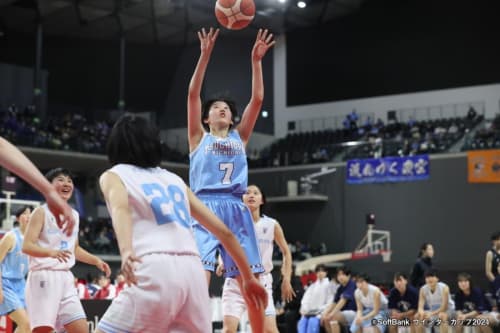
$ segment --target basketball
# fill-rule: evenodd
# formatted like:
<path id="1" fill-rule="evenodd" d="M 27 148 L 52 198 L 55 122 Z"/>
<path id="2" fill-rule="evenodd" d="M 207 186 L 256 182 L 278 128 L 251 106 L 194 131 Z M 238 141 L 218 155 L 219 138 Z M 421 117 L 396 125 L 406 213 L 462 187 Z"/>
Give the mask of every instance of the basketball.
<path id="1" fill-rule="evenodd" d="M 221 25 L 228 29 L 233 30 L 239 30 L 244 28 L 250 24 L 253 19 L 255 15 L 255 4 L 253 0 L 217 0 L 215 7 L 215 14 L 218 21 Z"/>

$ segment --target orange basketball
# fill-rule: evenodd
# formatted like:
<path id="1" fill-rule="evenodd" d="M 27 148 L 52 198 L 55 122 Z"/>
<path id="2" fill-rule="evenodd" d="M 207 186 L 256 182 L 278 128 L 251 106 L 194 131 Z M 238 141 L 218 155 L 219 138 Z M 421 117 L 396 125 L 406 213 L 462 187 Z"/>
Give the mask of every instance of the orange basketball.
<path id="1" fill-rule="evenodd" d="M 221 25 L 228 29 L 235 30 L 239 30 L 244 28 L 250 24 L 253 19 L 255 15 L 255 4 L 253 0 L 217 0 L 215 7 L 215 14 L 218 21 Z"/>

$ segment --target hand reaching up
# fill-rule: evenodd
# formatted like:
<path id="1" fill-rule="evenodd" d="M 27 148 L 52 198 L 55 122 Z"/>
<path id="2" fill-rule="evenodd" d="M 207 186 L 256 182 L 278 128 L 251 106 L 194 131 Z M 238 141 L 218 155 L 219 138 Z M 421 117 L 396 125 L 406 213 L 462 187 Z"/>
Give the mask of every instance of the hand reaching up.
<path id="1" fill-rule="evenodd" d="M 199 40 L 200 40 L 200 49 L 202 54 L 205 54 L 210 55 L 212 51 L 219 33 L 219 29 L 214 30 L 213 28 L 210 28 L 209 32 L 207 33 L 203 27 L 202 30 L 197 32 Z"/>
<path id="2" fill-rule="evenodd" d="M 273 39 L 273 34 L 268 32 L 267 28 L 266 30 L 259 29 L 256 40 L 254 46 L 252 50 L 252 60 L 256 61 L 260 61 L 265 55 L 270 48 L 276 43 Z"/>

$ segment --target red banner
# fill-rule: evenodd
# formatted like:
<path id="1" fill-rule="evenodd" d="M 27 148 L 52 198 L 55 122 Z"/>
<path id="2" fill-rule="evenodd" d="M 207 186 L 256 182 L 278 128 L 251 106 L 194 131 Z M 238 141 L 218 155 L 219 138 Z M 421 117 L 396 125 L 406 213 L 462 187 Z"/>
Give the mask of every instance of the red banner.
<path id="1" fill-rule="evenodd" d="M 12 329 L 13 327 L 11 319 L 6 315 L 2 315 L 1 317 L 0 315 L 0 333 L 12 333 Z"/>
<path id="2" fill-rule="evenodd" d="M 470 151 L 467 153 L 468 159 L 468 181 L 471 183 L 500 183 L 500 150 L 482 150 L 478 151 Z"/>

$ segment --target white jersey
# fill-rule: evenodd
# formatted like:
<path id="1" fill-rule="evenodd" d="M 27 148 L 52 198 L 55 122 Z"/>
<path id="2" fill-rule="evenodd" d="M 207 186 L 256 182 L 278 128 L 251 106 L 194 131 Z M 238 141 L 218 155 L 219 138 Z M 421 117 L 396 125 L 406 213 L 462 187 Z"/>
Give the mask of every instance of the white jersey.
<path id="1" fill-rule="evenodd" d="M 429 309 L 434 310 L 438 309 L 441 305 L 443 300 L 443 294 L 444 288 L 448 286 L 442 282 L 438 282 L 435 289 L 433 293 L 430 288 L 427 284 L 421 287 L 423 292 L 425 303 Z M 454 310 L 455 306 L 450 294 L 448 296 L 448 310 Z"/>
<path id="2" fill-rule="evenodd" d="M 75 223 L 72 235 L 68 237 L 58 225 L 54 216 L 46 204 L 45 204 L 40 207 L 44 210 L 44 222 L 37 243 L 40 246 L 44 248 L 58 250 L 67 250 L 71 252 L 69 259 L 65 262 L 60 262 L 58 259 L 50 257 L 35 257 L 29 256 L 29 267 L 30 271 L 45 270 L 68 270 L 75 265 L 75 256 L 74 252 L 79 230 L 79 215 L 76 210 L 72 210 L 75 221 Z"/>
<path id="3" fill-rule="evenodd" d="M 273 263 L 272 261 L 274 245 L 274 235 L 275 227 L 278 223 L 276 220 L 264 215 L 254 224 L 256 236 L 261 256 L 261 261 L 264 267 L 266 273 L 270 273 L 273 268 Z"/>
<path id="4" fill-rule="evenodd" d="M 142 168 L 125 164 L 119 164 L 108 170 L 119 176 L 127 189 L 133 229 L 132 235 L 133 239 L 132 243 L 135 255 L 140 256 L 152 253 L 159 253 L 198 254 L 198 250 L 190 227 L 191 219 L 186 189 L 186 185 L 180 177 L 159 167 L 153 168 Z"/>
<path id="5" fill-rule="evenodd" d="M 379 288 L 371 284 L 368 284 L 368 291 L 366 295 L 362 292 L 359 288 L 355 290 L 355 298 L 360 301 L 363 306 L 364 309 L 373 309 L 374 307 L 374 299 L 375 301 L 374 295 L 376 291 L 378 291 L 380 296 L 380 310 L 382 310 L 387 309 L 388 303 L 388 301 L 386 297 L 381 291 Z"/>

